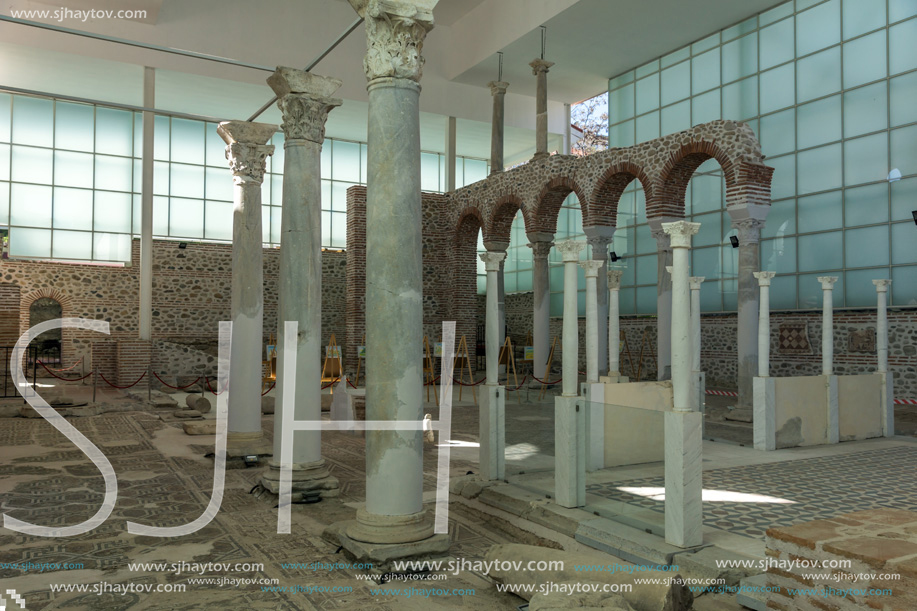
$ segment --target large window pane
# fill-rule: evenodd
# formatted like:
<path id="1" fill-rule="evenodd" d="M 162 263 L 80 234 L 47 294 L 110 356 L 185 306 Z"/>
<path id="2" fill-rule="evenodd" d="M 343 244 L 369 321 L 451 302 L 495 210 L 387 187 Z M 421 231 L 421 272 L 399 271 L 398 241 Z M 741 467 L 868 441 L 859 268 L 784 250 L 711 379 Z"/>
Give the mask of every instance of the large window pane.
<path id="1" fill-rule="evenodd" d="M 714 90 L 693 98 L 692 103 L 692 125 L 696 125 L 712 121 L 721 118 L 720 105 L 720 90 Z"/>
<path id="2" fill-rule="evenodd" d="M 211 200 L 233 201 L 233 187 L 232 174 L 228 169 L 207 167 L 205 171 L 205 179 L 206 199 Z M 264 205 L 269 204 L 269 198 L 265 198 L 263 193 L 262 198 Z M 269 177 L 266 177 L 265 184 L 269 183 Z"/>
<path id="3" fill-rule="evenodd" d="M 839 190 L 798 199 L 798 225 L 800 233 L 820 231 L 841 228 L 843 225 L 842 194 Z"/>
<path id="4" fill-rule="evenodd" d="M 634 120 L 627 121 L 610 127 L 609 132 L 609 145 L 615 147 L 625 147 L 635 145 L 634 126 Z"/>
<path id="5" fill-rule="evenodd" d="M 657 257 L 653 255 L 636 257 L 635 261 L 636 265 L 636 275 L 635 279 L 637 285 L 653 284 L 657 284 Z"/>
<path id="6" fill-rule="evenodd" d="M 702 248 L 692 249 L 691 274 L 697 276 L 703 276 L 709 280 L 716 280 L 720 278 L 722 273 L 721 266 L 720 247 L 708 247 Z"/>
<path id="7" fill-rule="evenodd" d="M 885 78 L 886 74 L 886 62 L 885 58 L 886 46 L 885 30 L 849 42 L 844 45 L 843 52 L 843 80 L 845 88 L 854 87 L 875 80 Z"/>
<path id="8" fill-rule="evenodd" d="M 351 182 L 359 182 L 360 172 L 360 149 L 358 143 L 339 141 L 335 141 L 333 149 L 333 179 Z M 422 176 L 424 180 L 427 180 L 426 172 L 428 171 L 425 164 L 421 165 L 423 171 Z M 422 160 L 429 155 L 421 154 Z M 435 175 L 437 175 L 437 185 L 438 183 L 438 167 Z M 428 187 L 423 187 L 426 191 Z"/>
<path id="9" fill-rule="evenodd" d="M 760 74 L 761 96 L 761 113 L 766 113 L 791 106 L 795 103 L 795 64 L 790 63 L 780 67 L 769 70 Z"/>
<path id="10" fill-rule="evenodd" d="M 55 148 L 90 152 L 94 150 L 94 108 L 88 105 L 57 102 L 55 112 Z"/>
<path id="11" fill-rule="evenodd" d="M 690 62 L 683 62 L 661 71 L 661 97 L 662 105 L 664 106 L 679 100 L 689 97 L 691 92 L 691 79 Z"/>
<path id="12" fill-rule="evenodd" d="M 917 305 L 917 266 L 909 266 L 907 267 L 896 267 L 892 269 L 892 305 Z"/>
<path id="13" fill-rule="evenodd" d="M 98 260 L 121 261 L 131 261 L 131 243 L 130 236 L 123 234 L 101 233 L 95 233 L 93 236 L 93 258 Z"/>
<path id="14" fill-rule="evenodd" d="M 692 59 L 692 89 L 693 93 L 700 93 L 719 86 L 720 82 L 720 50 L 717 48 L 697 56 Z"/>
<path id="15" fill-rule="evenodd" d="M 846 230 L 845 235 L 845 262 L 847 268 L 888 265 L 889 259 L 889 228 L 885 225 Z"/>
<path id="16" fill-rule="evenodd" d="M 847 138 L 888 128 L 888 121 L 886 83 L 883 82 L 849 91 L 844 94 L 844 134 Z"/>
<path id="17" fill-rule="evenodd" d="M 692 222 L 701 223 L 701 227 L 692 241 L 692 246 L 697 247 L 716 245 L 721 244 L 723 228 L 721 218 L 721 213 L 717 212 L 716 213 L 697 215 L 692 218 Z"/>
<path id="18" fill-rule="evenodd" d="M 170 117 L 156 115 L 154 121 L 154 159 L 164 161 L 170 160 L 170 141 L 171 137 L 170 130 Z"/>
<path id="19" fill-rule="evenodd" d="M 917 71 L 909 74 L 894 78 L 889 80 L 890 94 L 890 102 L 891 126 L 895 126 L 917 122 L 917 106 L 914 102 L 917 97 Z"/>
<path id="20" fill-rule="evenodd" d="M 799 149 L 812 147 L 841 139 L 841 96 L 838 95 L 804 105 L 798 106 L 798 145 Z"/>
<path id="21" fill-rule="evenodd" d="M 722 50 L 722 73 L 724 82 L 730 82 L 750 75 L 757 71 L 757 33 L 753 33 L 723 45 Z"/>
<path id="22" fill-rule="evenodd" d="M 836 47 L 797 61 L 797 98 L 799 102 L 803 102 L 839 91 L 841 89 L 840 56 L 840 49 Z"/>
<path id="23" fill-rule="evenodd" d="M 887 176 L 888 170 L 888 161 L 887 157 L 888 143 L 887 133 L 883 132 L 869 136 L 845 141 L 844 146 L 844 173 L 846 186 L 881 180 Z"/>
<path id="24" fill-rule="evenodd" d="M 662 135 L 674 133 L 691 128 L 691 122 L 690 101 L 686 101 L 667 107 L 662 110 Z"/>
<path id="25" fill-rule="evenodd" d="M 7 181 L 10 179 L 10 145 L 6 144 L 0 144 L 0 180 Z"/>
<path id="26" fill-rule="evenodd" d="M 131 196 L 126 193 L 116 193 L 97 191 L 95 195 L 94 217 L 94 229 L 98 231 L 104 231 L 130 233 L 131 229 Z"/>
<path id="27" fill-rule="evenodd" d="M 798 279 L 793 274 L 786 276 L 778 276 L 772 279 L 771 284 L 770 296 L 771 310 L 773 311 L 781 309 L 795 309 L 797 306 L 796 284 Z"/>
<path id="28" fill-rule="evenodd" d="M 659 112 L 655 111 L 646 115 L 636 118 L 636 137 L 637 143 L 645 142 L 659 137 Z"/>
<path id="29" fill-rule="evenodd" d="M 762 231 L 762 237 L 781 237 L 794 234 L 796 233 L 796 199 L 789 199 L 771 203 L 771 208 L 766 220 L 766 224 Z"/>
<path id="30" fill-rule="evenodd" d="M 44 229 L 32 229 L 16 227 L 10 227 L 10 257 L 39 257 L 46 258 L 51 256 L 51 231 Z"/>
<path id="31" fill-rule="evenodd" d="M 107 155 L 95 155 L 95 188 L 101 189 L 131 192 L 132 187 L 132 179 L 133 163 L 130 158 L 106 156 Z M 173 170 L 173 179 L 176 176 Z"/>
<path id="32" fill-rule="evenodd" d="M 637 81 L 636 86 L 636 112 L 639 114 L 644 113 L 650 110 L 657 108 L 659 104 L 659 74 L 654 74 L 651 76 Z"/>
<path id="33" fill-rule="evenodd" d="M 638 314 L 652 314 L 656 312 L 657 300 L 657 291 L 656 287 L 638 287 L 636 290 L 636 309 Z"/>
<path id="34" fill-rule="evenodd" d="M 876 300 L 875 285 L 871 284 L 873 279 L 888 278 L 888 267 L 880 268 L 850 271 L 845 272 L 845 305 L 849 307 L 861 307 L 865 306 L 876 307 Z"/>
<path id="35" fill-rule="evenodd" d="M 917 227 L 912 223 L 896 223 L 891 226 L 892 263 L 895 265 L 906 264 L 913 264 L 917 263 Z"/>
<path id="36" fill-rule="evenodd" d="M 62 229 L 91 230 L 93 222 L 93 191 L 86 189 L 78 189 L 55 187 L 53 191 L 53 227 Z"/>
<path id="37" fill-rule="evenodd" d="M 114 155 L 131 156 L 133 149 L 132 140 L 133 116 L 131 112 L 105 108 L 96 107 L 96 135 L 95 152 Z"/>
<path id="38" fill-rule="evenodd" d="M 895 167 L 900 168 L 903 173 L 908 174 L 914 173 L 917 168 L 917 126 L 911 126 L 909 127 L 896 129 L 891 131 L 891 154 L 890 167 Z"/>
<path id="39" fill-rule="evenodd" d="M 11 187 L 10 208 L 10 225 L 40 227 L 50 227 L 52 218 L 52 188 L 48 186 L 42 186 L 12 183 Z"/>
<path id="40" fill-rule="evenodd" d="M 169 235 L 176 237 L 198 238 L 203 235 L 204 222 L 204 201 L 195 199 L 186 199 L 171 197 L 169 201 Z"/>
<path id="41" fill-rule="evenodd" d="M 23 96 L 14 96 L 13 101 L 12 134 L 12 142 L 34 146 L 53 147 L 53 101 Z"/>
<path id="42" fill-rule="evenodd" d="M 52 254 L 53 258 L 68 259 L 82 259 L 87 260 L 92 259 L 93 252 L 92 233 L 87 232 L 65 231 L 57 231 L 53 231 Z"/>
<path id="43" fill-rule="evenodd" d="M 802 12 L 797 15 L 797 25 L 796 52 L 799 57 L 840 42 L 840 5 L 839 0 L 831 0 L 814 8 Z"/>
<path id="44" fill-rule="evenodd" d="M 798 192 L 802 194 L 838 188 L 842 186 L 841 144 L 837 144 L 798 153 L 797 170 Z"/>
<path id="45" fill-rule="evenodd" d="M 205 145 L 204 122 L 173 118 L 171 122 L 171 161 L 176 162 L 204 165 L 205 161 Z"/>
<path id="46" fill-rule="evenodd" d="M 837 269 L 843 268 L 843 256 L 842 239 L 843 231 L 833 232 L 799 236 L 798 240 L 799 256 L 799 271 L 817 271 Z"/>
<path id="47" fill-rule="evenodd" d="M 885 26 L 886 0 L 843 0 L 843 38 L 847 39 Z"/>
<path id="48" fill-rule="evenodd" d="M 917 19 L 912 19 L 889 28 L 889 67 L 891 75 L 917 68 Z"/>
<path id="49" fill-rule="evenodd" d="M 745 120 L 758 114 L 758 100 L 757 77 L 754 76 L 723 87 L 723 117 L 729 119 Z"/>
<path id="50" fill-rule="evenodd" d="M 0 93 L 0 142 L 10 143 L 11 127 L 10 121 L 12 100 L 11 94 Z"/>
<path id="51" fill-rule="evenodd" d="M 827 274 L 822 273 L 802 275 L 798 276 L 799 307 L 805 309 L 821 309 L 823 304 L 823 291 L 818 278 L 823 275 L 834 276 L 838 278 L 837 282 L 833 285 L 832 298 L 833 307 L 838 308 L 844 305 L 845 286 L 844 275 L 841 271 L 833 271 Z"/>
<path id="52" fill-rule="evenodd" d="M 13 146 L 11 152 L 12 156 L 11 179 L 15 181 L 44 184 L 51 184 L 53 176 L 53 151 L 49 149 L 38 148 L 23 146 Z"/>
<path id="53" fill-rule="evenodd" d="M 421 153 L 421 188 L 425 191 L 440 191 L 439 168 L 439 160 L 436 154 Z M 337 156 L 335 156 L 335 166 L 337 163 Z M 335 167 L 335 173 L 337 173 L 337 168 Z M 335 148 L 337 151 L 337 142 Z"/>
<path id="54" fill-rule="evenodd" d="M 233 204 L 228 202 L 207 201 L 205 204 L 205 220 L 204 237 L 208 239 L 223 240 L 232 240 L 233 234 Z"/>
<path id="55" fill-rule="evenodd" d="M 763 117 L 760 121 L 760 138 L 762 146 L 762 152 L 767 156 L 777 155 L 793 151 L 796 146 L 796 112 L 792 108 L 784 111 Z"/>
<path id="56" fill-rule="evenodd" d="M 771 196 L 774 200 L 792 197 L 796 194 L 796 155 L 789 155 L 767 160 L 767 164 L 774 168 L 771 185 Z"/>
<path id="57" fill-rule="evenodd" d="M 845 226 L 863 225 L 888 222 L 888 184 L 883 183 L 846 189 L 844 196 L 845 204 Z"/>
<path id="58" fill-rule="evenodd" d="M 796 237 L 789 238 L 781 238 L 761 240 L 761 270 L 775 271 L 779 274 L 796 273 Z"/>
<path id="59" fill-rule="evenodd" d="M 760 61 L 762 70 L 781 64 L 793 59 L 794 19 L 786 19 L 760 30 Z"/>
<path id="60" fill-rule="evenodd" d="M 619 121 L 630 118 L 634 116 L 634 85 L 630 84 L 620 89 L 613 91 L 609 94 L 609 102 L 610 114 L 615 121 Z"/>
<path id="61" fill-rule="evenodd" d="M 170 195 L 182 197 L 203 198 L 204 194 L 204 167 L 195 165 L 178 164 L 172 163 L 170 169 Z"/>

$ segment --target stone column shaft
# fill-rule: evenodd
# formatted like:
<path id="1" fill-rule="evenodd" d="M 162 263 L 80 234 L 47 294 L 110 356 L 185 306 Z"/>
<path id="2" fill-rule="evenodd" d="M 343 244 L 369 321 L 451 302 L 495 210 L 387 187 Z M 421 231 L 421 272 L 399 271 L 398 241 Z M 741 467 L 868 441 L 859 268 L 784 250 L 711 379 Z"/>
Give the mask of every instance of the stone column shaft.
<path id="1" fill-rule="evenodd" d="M 703 399 L 699 392 L 701 384 L 701 324 L 700 291 L 705 277 L 689 277 L 691 325 L 691 339 L 692 355 L 691 366 L 693 387 L 692 395 L 695 399 L 694 409 L 700 410 L 703 404 Z"/>
<path id="2" fill-rule="evenodd" d="M 743 218 L 739 221 L 734 218 L 732 226 L 738 230 L 739 248 L 738 256 L 737 335 L 738 361 L 738 408 L 751 408 L 753 400 L 753 378 L 757 371 L 758 351 L 756 321 L 758 314 L 758 284 L 753 275 L 759 268 L 759 248 L 760 232 L 765 220 L 758 218 Z"/>
<path id="3" fill-rule="evenodd" d="M 261 424 L 261 355 L 263 339 L 263 286 L 261 188 L 268 156 L 273 153 L 274 147 L 266 144 L 277 130 L 275 125 L 232 121 L 220 123 L 216 131 L 226 143 L 226 156 L 233 174 L 234 194 L 232 260 L 231 314 L 233 320 L 230 376 L 227 450 L 231 456 L 269 454 L 271 450 L 264 445 Z"/>
<path id="4" fill-rule="evenodd" d="M 554 63 L 541 59 L 536 59 L 529 64 L 533 69 L 533 74 L 537 77 L 536 96 L 536 151 L 533 157 L 535 160 L 544 158 L 548 156 L 548 115 L 547 92 L 547 73 Z"/>
<path id="5" fill-rule="evenodd" d="M 887 309 L 887 302 L 888 288 L 892 281 L 887 279 L 876 279 L 871 282 L 876 286 L 877 296 L 877 312 L 876 335 L 877 363 L 877 372 L 882 373 L 887 373 L 888 369 L 888 332 Z"/>
<path id="6" fill-rule="evenodd" d="M 486 378 L 480 411 L 479 422 L 480 442 L 479 459 L 481 477 L 489 481 L 503 479 L 505 460 L 505 396 L 504 389 L 498 382 L 499 367 L 500 341 L 498 298 L 498 276 L 506 255 L 505 251 L 489 251 L 480 255 L 487 273 L 485 334 Z"/>
<path id="7" fill-rule="evenodd" d="M 665 219 L 650 219 L 650 225 L 652 234 L 657 243 L 657 380 L 671 379 L 671 370 L 672 286 L 672 281 L 667 268 L 673 265 L 673 255 L 668 235 L 662 230 L 661 225 Z"/>
<path id="8" fill-rule="evenodd" d="M 691 363 L 693 359 L 689 285 L 690 252 L 691 236 L 696 234 L 701 224 L 678 221 L 671 223 L 665 223 L 661 226 L 670 235 L 673 252 L 672 277 L 672 328 L 671 332 L 672 360 L 672 379 L 675 411 L 691 411 L 694 402 L 691 398 Z"/>
<path id="9" fill-rule="evenodd" d="M 608 337 L 608 296 L 607 275 L 600 270 L 597 276 L 597 303 L 598 325 L 597 345 L 598 355 L 598 375 L 605 375 L 608 371 L 608 354 L 609 350 Z M 587 242 L 591 247 L 591 258 L 606 265 L 608 260 L 608 247 L 611 242 L 615 227 L 588 227 L 583 230 L 587 236 Z"/>
<path id="10" fill-rule="evenodd" d="M 769 289 L 771 281 L 775 276 L 775 272 L 762 271 L 764 272 L 754 272 L 754 276 L 758 281 L 760 293 L 758 336 L 758 377 L 769 377 L 769 370 L 770 331 L 769 320 Z"/>
<path id="11" fill-rule="evenodd" d="M 822 286 L 823 296 L 822 337 L 822 369 L 823 375 L 833 375 L 833 285 L 837 281 L 838 277 L 827 276 L 817 277 Z"/>
<path id="12" fill-rule="evenodd" d="M 597 383 L 599 378 L 598 345 L 599 332 L 598 327 L 597 280 L 600 269 L 604 265 L 604 261 L 590 260 L 579 263 L 581 267 L 585 270 L 586 290 L 586 383 Z"/>
<path id="13" fill-rule="evenodd" d="M 535 375 L 540 377 L 545 374 L 550 348 L 550 293 L 548 257 L 554 242 L 549 241 L 534 241 L 528 245 L 533 251 L 533 337 L 534 357 L 533 366 Z"/>
<path id="14" fill-rule="evenodd" d="M 497 276 L 497 285 L 498 315 L 499 319 L 498 326 L 498 338 L 501 347 L 505 343 L 506 335 L 506 320 L 505 297 L 505 259 L 500 262 L 499 269 Z"/>
<path id="15" fill-rule="evenodd" d="M 620 377 L 620 336 L 619 301 L 620 283 L 623 272 L 620 270 L 608 270 L 606 276 L 609 289 L 608 347 L 609 360 L 608 375 L 611 377 Z"/>
<path id="16" fill-rule="evenodd" d="M 491 89 L 493 100 L 492 129 L 491 144 L 491 174 L 502 172 L 504 169 L 504 128 L 505 96 L 509 83 L 501 81 L 493 81 L 488 84 Z"/>
<path id="17" fill-rule="evenodd" d="M 486 376 L 486 385 L 498 385 L 498 369 L 500 345 L 500 327 L 498 292 L 498 275 L 506 256 L 506 252 L 494 251 L 489 251 L 478 256 L 485 262 L 486 275 L 486 309 L 485 332 Z"/>
<path id="18" fill-rule="evenodd" d="M 564 397 L 576 397 L 578 393 L 578 308 L 577 300 L 578 286 L 576 267 L 580 251 L 585 248 L 585 242 L 579 242 L 570 240 L 557 245 L 558 250 L 562 253 L 564 264 L 564 296 L 562 352 L 562 365 L 563 375 L 562 392 Z"/>

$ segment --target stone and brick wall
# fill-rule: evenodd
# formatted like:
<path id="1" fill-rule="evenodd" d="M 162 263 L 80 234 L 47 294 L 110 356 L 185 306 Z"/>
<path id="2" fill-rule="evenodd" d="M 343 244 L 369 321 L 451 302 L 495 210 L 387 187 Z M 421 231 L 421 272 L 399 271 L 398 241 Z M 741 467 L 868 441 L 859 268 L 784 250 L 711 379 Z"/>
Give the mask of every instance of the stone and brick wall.
<path id="1" fill-rule="evenodd" d="M 766 551 L 769 567 L 766 572 L 767 608 L 782 611 L 798 610 L 831 611 L 866 609 L 903 611 L 917 608 L 917 512 L 886 508 L 862 511 L 769 530 L 766 534 Z"/>

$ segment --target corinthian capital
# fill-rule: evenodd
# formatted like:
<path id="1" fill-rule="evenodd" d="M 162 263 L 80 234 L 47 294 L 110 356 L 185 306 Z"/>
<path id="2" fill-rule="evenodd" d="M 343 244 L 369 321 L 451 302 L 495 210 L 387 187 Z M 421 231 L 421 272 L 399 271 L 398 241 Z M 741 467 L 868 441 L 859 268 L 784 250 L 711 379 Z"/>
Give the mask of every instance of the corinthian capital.
<path id="1" fill-rule="evenodd" d="M 608 269 L 607 272 L 607 276 L 608 286 L 610 290 L 619 290 L 620 288 L 621 279 L 623 274 L 623 270 L 617 269 Z"/>
<path id="2" fill-rule="evenodd" d="M 533 75 L 537 76 L 541 73 L 547 73 L 554 64 L 554 62 L 547 61 L 543 59 L 536 59 L 529 63 L 533 70 Z"/>
<path id="3" fill-rule="evenodd" d="M 422 47 L 426 35 L 434 26 L 432 10 L 439 0 L 348 0 L 360 16 L 364 18 L 367 36 L 367 51 L 364 61 L 364 68 L 368 80 L 385 77 L 409 79 L 420 82 L 423 66 Z"/>
<path id="4" fill-rule="evenodd" d="M 491 90 L 492 96 L 503 95 L 504 96 L 510 83 L 503 81 L 492 81 L 487 84 Z"/>
<path id="5" fill-rule="evenodd" d="M 732 220 L 732 227 L 737 230 L 740 245 L 747 244 L 757 244 L 760 240 L 760 233 L 765 224 L 765 220 L 750 218 L 749 219 L 737 220 Z"/>
<path id="6" fill-rule="evenodd" d="M 585 241 L 567 240 L 556 244 L 556 247 L 561 254 L 564 263 L 578 262 L 579 254 L 586 246 Z"/>
<path id="7" fill-rule="evenodd" d="M 488 251 L 479 254 L 480 259 L 485 263 L 485 270 L 488 272 L 499 272 L 501 263 L 502 263 L 506 256 L 506 251 Z"/>
<path id="8" fill-rule="evenodd" d="M 272 76 L 267 79 L 268 84 L 276 94 L 283 119 L 282 127 L 286 141 L 303 139 L 323 144 L 325 125 L 329 111 L 342 104 L 342 100 L 331 97 L 342 84 L 340 80 L 286 67 L 278 67 Z"/>
<path id="9" fill-rule="evenodd" d="M 554 243 L 550 241 L 537 241 L 527 244 L 527 246 L 532 249 L 534 258 L 539 259 L 546 259 L 549 255 Z"/>
<path id="10" fill-rule="evenodd" d="M 274 145 L 266 145 L 277 129 L 275 125 L 237 121 L 221 122 L 217 128 L 217 132 L 227 144 L 225 154 L 230 166 L 236 184 L 254 183 L 258 184 L 262 183 L 266 167 L 266 158 L 274 152 Z"/>
<path id="11" fill-rule="evenodd" d="M 696 223 L 684 221 L 674 221 L 676 222 L 663 223 L 662 228 L 665 233 L 669 235 L 672 248 L 690 248 L 691 244 L 691 237 L 699 232 L 700 223 Z"/>

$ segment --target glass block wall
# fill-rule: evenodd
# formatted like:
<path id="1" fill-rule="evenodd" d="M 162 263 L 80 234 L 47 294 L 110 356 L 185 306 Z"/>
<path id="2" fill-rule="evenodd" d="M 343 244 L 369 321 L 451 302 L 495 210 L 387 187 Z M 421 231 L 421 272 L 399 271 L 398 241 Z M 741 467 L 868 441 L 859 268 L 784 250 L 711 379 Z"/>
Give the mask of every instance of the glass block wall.
<path id="1" fill-rule="evenodd" d="M 896 305 L 917 305 L 917 229 L 911 216 L 917 205 L 917 4 L 912 0 L 797 0 L 783 4 L 609 80 L 610 146 L 632 145 L 721 117 L 746 121 L 759 136 L 767 164 L 775 168 L 771 210 L 761 241 L 761 268 L 778 272 L 771 290 L 772 308 L 816 308 L 822 301 L 816 275 L 839 275 L 834 294 L 835 306 L 870 306 L 875 304 L 874 278 L 893 278 L 891 301 Z M 692 254 L 692 274 L 707 276 L 702 292 L 703 311 L 735 311 L 736 254 L 729 244 L 730 222 L 724 208 L 724 184 L 717 163 L 711 160 L 698 169 L 687 195 L 687 215 L 703 224 Z M 649 234 L 640 186 L 632 183 L 620 208 L 614 250 L 626 253 L 621 313 L 651 313 L 655 311 L 655 244 Z M 903 179 L 889 182 L 888 173 L 897 167 Z"/>
<path id="2" fill-rule="evenodd" d="M 142 119 L 139 113 L 86 104 L 0 93 L 0 231 L 8 227 L 10 257 L 129 263 L 132 237 L 140 234 L 142 134 Z M 202 241 L 231 241 L 233 188 L 222 139 L 216 133 L 216 123 L 159 115 L 154 120 L 154 178 L 153 193 L 154 237 Z M 346 189 L 366 182 L 366 143 L 327 138 L 322 150 L 322 234 L 324 247 L 343 248 L 346 244 Z M 276 150 L 268 162 L 262 193 L 263 239 L 266 245 L 279 246 L 280 236 L 283 154 L 283 134 L 278 132 L 272 140 Z M 445 188 L 445 155 L 425 152 L 421 154 L 422 189 L 441 193 Z M 487 160 L 458 156 L 456 163 L 456 182 L 459 187 L 485 178 L 489 170 Z"/>

